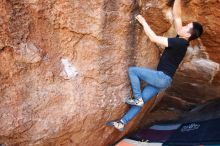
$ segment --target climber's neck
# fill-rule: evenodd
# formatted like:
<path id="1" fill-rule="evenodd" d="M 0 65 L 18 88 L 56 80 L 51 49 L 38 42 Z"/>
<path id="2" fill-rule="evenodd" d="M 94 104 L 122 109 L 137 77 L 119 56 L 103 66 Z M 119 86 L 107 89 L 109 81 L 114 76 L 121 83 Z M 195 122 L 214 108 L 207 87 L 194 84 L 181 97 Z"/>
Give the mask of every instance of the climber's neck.
<path id="1" fill-rule="evenodd" d="M 181 36 L 178 37 L 184 39 L 185 39 L 187 42 L 189 38 Z"/>

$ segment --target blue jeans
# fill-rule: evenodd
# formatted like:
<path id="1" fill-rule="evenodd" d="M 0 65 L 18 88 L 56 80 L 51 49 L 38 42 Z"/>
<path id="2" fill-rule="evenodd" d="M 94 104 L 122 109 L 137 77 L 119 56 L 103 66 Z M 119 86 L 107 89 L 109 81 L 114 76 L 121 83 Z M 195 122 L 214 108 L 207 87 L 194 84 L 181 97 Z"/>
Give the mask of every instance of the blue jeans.
<path id="1" fill-rule="evenodd" d="M 154 96 L 162 90 L 164 90 L 169 87 L 172 81 L 172 78 L 161 71 L 158 71 L 150 69 L 138 67 L 130 67 L 128 70 L 128 72 L 132 88 L 133 94 L 135 98 L 143 98 L 145 104 L 151 97 L 153 97 Z M 123 116 L 121 120 L 126 124 L 134 117 L 136 116 L 141 109 L 141 107 L 136 106 L 132 106 L 128 112 Z M 140 84 L 141 80 L 145 81 L 147 84 L 144 88 L 142 92 L 141 93 L 141 88 Z"/>

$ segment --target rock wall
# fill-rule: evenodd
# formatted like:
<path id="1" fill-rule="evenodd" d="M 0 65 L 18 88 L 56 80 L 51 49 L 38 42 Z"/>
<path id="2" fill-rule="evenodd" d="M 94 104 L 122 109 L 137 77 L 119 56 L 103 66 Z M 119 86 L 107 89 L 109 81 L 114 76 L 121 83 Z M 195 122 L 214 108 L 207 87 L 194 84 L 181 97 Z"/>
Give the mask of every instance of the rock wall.
<path id="1" fill-rule="evenodd" d="M 21 146 L 32 145 L 52 145 L 89 146 L 93 145 L 100 146 L 105 146 L 113 143 L 128 132 L 137 126 L 137 122 L 142 116 L 135 118 L 125 132 L 121 133 L 105 126 L 106 121 L 119 118 L 128 110 L 128 106 L 123 103 L 124 98 L 131 94 L 129 82 L 127 76 L 127 70 L 129 66 L 143 66 L 155 69 L 159 58 L 159 47 L 149 41 L 142 28 L 134 18 L 135 14 L 140 13 L 145 17 L 154 31 L 160 35 L 173 36 L 175 35 L 172 23 L 171 6 L 173 1 L 159 0 L 61 0 L 52 0 L 48 1 L 40 0 L 0 0 L 0 7 L 0 77 L 1 81 L 0 88 L 0 143 L 7 145 L 17 145 Z M 185 111 L 187 106 L 201 103 L 207 99 L 219 96 L 219 56 L 219 29 L 219 0 L 206 1 L 192 0 L 183 2 L 183 18 L 185 23 L 195 19 L 202 22 L 205 26 L 205 32 L 200 41 L 194 43 L 188 56 L 174 80 L 174 84 L 167 92 L 165 96 L 155 109 L 160 112 L 173 106 L 179 110 L 177 105 L 182 104 Z M 197 98 L 189 104 L 183 104 L 191 100 Z M 152 105 L 146 105 L 145 111 Z M 189 84 L 196 88 L 189 88 Z M 205 98 L 200 99 L 201 95 Z"/>

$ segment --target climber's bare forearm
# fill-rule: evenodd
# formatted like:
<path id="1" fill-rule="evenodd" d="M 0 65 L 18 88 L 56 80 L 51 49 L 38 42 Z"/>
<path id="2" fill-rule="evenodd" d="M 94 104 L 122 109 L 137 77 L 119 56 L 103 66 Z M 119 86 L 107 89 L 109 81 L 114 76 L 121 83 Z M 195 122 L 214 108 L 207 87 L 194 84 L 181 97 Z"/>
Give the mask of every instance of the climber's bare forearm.
<path id="1" fill-rule="evenodd" d="M 175 0 L 173 7 L 173 11 L 174 23 L 177 34 L 179 31 L 180 29 L 181 31 L 182 26 L 182 22 L 181 15 L 182 11 L 181 13 L 181 0 Z"/>
<path id="2" fill-rule="evenodd" d="M 166 37 L 158 36 L 155 34 L 146 21 L 141 15 L 139 15 L 135 18 L 143 25 L 144 29 L 144 30 L 146 34 L 150 39 L 151 41 L 164 46 L 167 47 L 168 45 L 168 39 Z"/>
<path id="3" fill-rule="evenodd" d="M 176 18 L 181 18 L 181 0 L 175 0 L 173 7 L 173 16 Z"/>
<path id="4" fill-rule="evenodd" d="M 149 25 L 148 25 L 146 21 L 142 23 L 144 30 L 146 34 L 150 39 L 152 41 L 155 39 L 156 35 L 152 30 Z"/>

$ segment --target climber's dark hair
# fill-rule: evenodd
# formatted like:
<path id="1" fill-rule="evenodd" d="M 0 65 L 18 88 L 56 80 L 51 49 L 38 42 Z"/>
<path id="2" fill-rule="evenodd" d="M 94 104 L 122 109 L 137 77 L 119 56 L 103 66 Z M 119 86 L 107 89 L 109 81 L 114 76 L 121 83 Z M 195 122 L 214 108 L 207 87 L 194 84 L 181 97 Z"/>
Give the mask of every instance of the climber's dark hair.
<path id="1" fill-rule="evenodd" d="M 191 22 L 193 23 L 193 27 L 190 31 L 191 35 L 188 40 L 189 41 L 196 39 L 201 36 L 203 32 L 203 28 L 201 24 L 197 22 Z"/>

